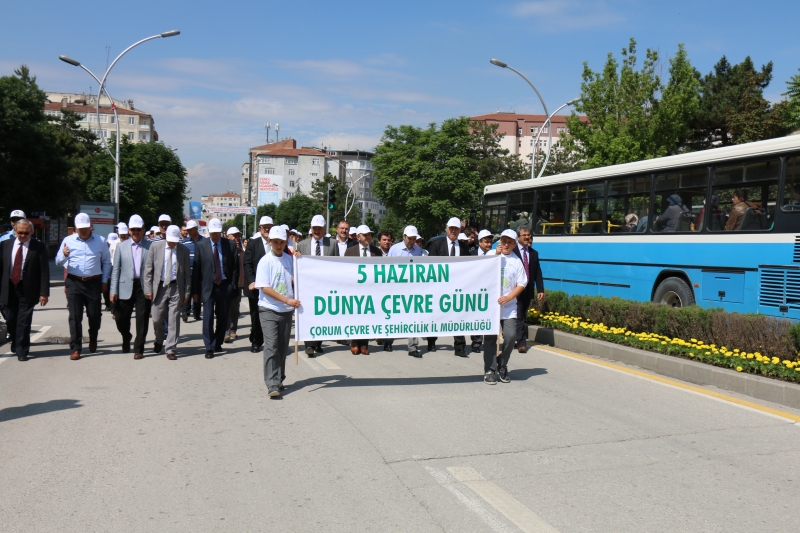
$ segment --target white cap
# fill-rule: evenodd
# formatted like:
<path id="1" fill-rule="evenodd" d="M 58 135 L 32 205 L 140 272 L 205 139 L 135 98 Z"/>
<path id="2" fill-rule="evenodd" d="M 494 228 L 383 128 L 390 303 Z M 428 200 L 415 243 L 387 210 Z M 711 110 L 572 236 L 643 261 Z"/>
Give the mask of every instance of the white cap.
<path id="1" fill-rule="evenodd" d="M 181 238 L 180 235 L 180 228 L 175 225 L 170 225 L 166 230 L 166 242 L 179 242 Z"/>
<path id="2" fill-rule="evenodd" d="M 462 241 L 467 241 L 470 239 L 463 233 L 459 233 L 457 240 Z"/>
<path id="3" fill-rule="evenodd" d="M 124 222 L 120 222 L 117 227 L 118 227 L 118 232 L 116 232 L 120 235 L 127 235 L 129 232 L 128 227 Z"/>
<path id="4" fill-rule="evenodd" d="M 303 236 L 302 235 L 297 229 L 292 229 L 291 232 L 292 233 L 299 236 Z"/>
<path id="5" fill-rule="evenodd" d="M 156 233 L 160 232 L 160 228 L 157 226 L 151 226 L 151 227 L 148 232 L 149 233 Z"/>
<path id="6" fill-rule="evenodd" d="M 417 234 L 419 235 L 416 236 L 416 240 L 424 240 L 422 235 Z"/>
<path id="7" fill-rule="evenodd" d="M 130 217 L 128 224 L 128 228 L 143 228 L 144 226 L 144 222 L 141 216 L 135 214 Z"/>
<path id="8" fill-rule="evenodd" d="M 159 223 L 163 221 L 172 222 L 171 218 L 169 215 L 165 214 L 161 214 L 159 217 L 158 221 Z"/>
<path id="9" fill-rule="evenodd" d="M 325 227 L 325 218 L 321 215 L 316 215 L 312 218 L 311 223 L 311 227 Z"/>
<path id="10" fill-rule="evenodd" d="M 514 230 L 510 229 L 506 229 L 501 233 L 501 237 L 509 237 L 515 240 L 516 242 L 517 238 L 517 234 Z"/>
<path id="11" fill-rule="evenodd" d="M 208 221 L 207 225 L 209 233 L 218 233 L 222 232 L 222 222 L 217 218 L 213 218 Z"/>
<path id="12" fill-rule="evenodd" d="M 493 237 L 493 234 L 488 230 L 484 229 L 480 231 L 478 235 L 478 239 L 479 241 L 486 237 Z"/>
<path id="13" fill-rule="evenodd" d="M 289 227 L 288 225 L 284 224 L 282 224 L 281 227 L 288 232 L 290 228 Z"/>
<path id="14" fill-rule="evenodd" d="M 331 234 L 330 233 L 326 233 L 325 236 L 325 237 L 330 238 L 331 236 Z"/>
<path id="15" fill-rule="evenodd" d="M 357 227 L 355 226 L 351 226 L 349 229 L 349 235 L 357 234 Z"/>
<path id="16" fill-rule="evenodd" d="M 251 239 L 256 239 L 260 237 L 261 236 L 259 232 L 255 232 L 251 237 Z"/>
<path id="17" fill-rule="evenodd" d="M 239 229 L 235 227 L 231 227 L 227 230 L 226 234 L 228 235 L 232 235 L 241 233 Z"/>
<path id="18" fill-rule="evenodd" d="M 259 225 L 274 225 L 273 220 L 271 217 L 267 216 L 262 216 L 259 221 Z"/>
<path id="19" fill-rule="evenodd" d="M 84 213 L 78 213 L 75 217 L 75 228 L 78 229 L 88 228 L 91 227 L 91 222 L 88 214 Z"/>
<path id="20" fill-rule="evenodd" d="M 309 227 L 308 235 L 311 235 L 312 233 L 311 227 L 310 229 Z"/>
<path id="21" fill-rule="evenodd" d="M 453 217 L 447 221 L 447 227 L 454 227 L 461 228 L 461 223 L 460 219 L 456 217 Z"/>
<path id="22" fill-rule="evenodd" d="M 359 225 L 356 231 L 357 235 L 373 233 L 372 232 L 368 226 L 361 224 L 363 225 Z"/>
<path id="23" fill-rule="evenodd" d="M 13 210 L 10 215 L 11 220 L 12 219 L 17 218 L 26 218 L 26 217 L 25 213 L 21 210 Z"/>
<path id="24" fill-rule="evenodd" d="M 405 235 L 411 237 L 411 236 L 416 237 L 420 237 L 415 226 L 409 225 L 404 228 L 403 233 Z"/>
<path id="25" fill-rule="evenodd" d="M 106 240 L 110 243 L 111 242 L 118 241 L 119 239 L 118 234 L 113 232 L 111 233 L 109 233 Z"/>
<path id="26" fill-rule="evenodd" d="M 274 226 L 270 229 L 268 238 L 269 237 L 270 240 L 274 239 L 278 239 L 286 241 L 287 239 L 286 230 L 281 226 Z"/>
<path id="27" fill-rule="evenodd" d="M 189 229 L 196 228 L 198 227 L 198 223 L 194 220 L 191 219 L 186 222 L 186 227 L 187 231 Z"/>

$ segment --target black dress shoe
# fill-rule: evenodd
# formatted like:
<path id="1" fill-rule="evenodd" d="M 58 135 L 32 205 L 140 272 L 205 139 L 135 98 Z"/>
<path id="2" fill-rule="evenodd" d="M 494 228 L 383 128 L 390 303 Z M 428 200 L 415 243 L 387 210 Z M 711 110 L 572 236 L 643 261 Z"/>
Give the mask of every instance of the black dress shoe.
<path id="1" fill-rule="evenodd" d="M 413 350 L 415 351 L 408 352 L 408 355 L 416 358 L 422 358 L 422 355 L 420 351 L 418 350 Z"/>
<path id="2" fill-rule="evenodd" d="M 480 353 L 481 351 L 481 345 L 479 344 L 473 344 L 471 347 L 472 353 Z"/>
<path id="3" fill-rule="evenodd" d="M 257 353 L 260 351 L 258 345 L 257 347 L 254 343 L 251 347 L 250 351 L 253 353 Z"/>
<path id="4" fill-rule="evenodd" d="M 384 350 L 388 352 L 392 352 L 393 350 L 393 348 L 392 344 L 387 343 L 385 344 L 384 345 Z"/>
<path id="5" fill-rule="evenodd" d="M 156 354 L 160 354 L 163 348 L 163 343 L 161 344 L 155 344 L 153 348 L 153 352 Z"/>
<path id="6" fill-rule="evenodd" d="M 468 357 L 468 355 L 465 349 L 458 349 L 456 350 L 455 351 L 455 355 L 459 357 Z"/>
<path id="7" fill-rule="evenodd" d="M 21 361 L 26 361 L 28 360 L 28 356 L 26 355 L 20 355 L 19 357 L 18 355 L 18 360 Z"/>
<path id="8" fill-rule="evenodd" d="M 430 343 L 428 345 L 428 351 L 431 352 L 435 352 L 437 349 L 435 345 Z"/>
<path id="9" fill-rule="evenodd" d="M 315 354 L 323 354 L 324 352 L 323 348 L 320 346 L 315 348 Z"/>
<path id="10" fill-rule="evenodd" d="M 206 351 L 205 356 L 206 359 L 210 359 L 214 358 L 214 352 L 212 351 Z"/>
<path id="11" fill-rule="evenodd" d="M 214 352 L 217 353 L 224 353 L 225 351 L 222 346 L 217 346 L 219 347 L 215 347 Z"/>
<path id="12" fill-rule="evenodd" d="M 122 345 L 122 353 L 126 354 L 130 352 L 131 347 L 130 346 L 131 341 L 132 340 L 128 339 L 127 340 L 123 340 Z"/>

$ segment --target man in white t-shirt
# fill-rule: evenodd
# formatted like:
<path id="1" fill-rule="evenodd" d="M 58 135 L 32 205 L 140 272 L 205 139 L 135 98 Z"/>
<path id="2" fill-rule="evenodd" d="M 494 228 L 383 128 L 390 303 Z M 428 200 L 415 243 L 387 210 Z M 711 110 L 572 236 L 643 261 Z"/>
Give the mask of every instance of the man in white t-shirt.
<path id="1" fill-rule="evenodd" d="M 501 305 L 501 326 L 503 334 L 503 343 L 499 356 L 497 352 L 497 335 L 484 335 L 484 381 L 489 384 L 495 385 L 498 380 L 504 383 L 510 383 L 507 366 L 516 338 L 516 332 L 517 310 L 516 299 L 523 291 L 527 284 L 527 278 L 522 261 L 517 258 L 512 252 L 517 243 L 517 236 L 515 230 L 507 229 L 501 233 L 501 240 L 497 247 L 497 254 L 501 256 L 502 265 L 501 270 L 501 295 L 497 302 Z"/>
<path id="2" fill-rule="evenodd" d="M 269 244 L 271 249 L 258 262 L 254 286 L 259 290 L 259 317 L 263 333 L 264 345 L 263 358 L 265 383 L 271 398 L 280 397 L 285 377 L 285 363 L 289 348 L 293 315 L 294 309 L 300 307 L 300 301 L 293 298 L 293 258 L 285 249 L 287 238 L 286 230 L 279 226 L 273 226 L 269 232 Z"/>

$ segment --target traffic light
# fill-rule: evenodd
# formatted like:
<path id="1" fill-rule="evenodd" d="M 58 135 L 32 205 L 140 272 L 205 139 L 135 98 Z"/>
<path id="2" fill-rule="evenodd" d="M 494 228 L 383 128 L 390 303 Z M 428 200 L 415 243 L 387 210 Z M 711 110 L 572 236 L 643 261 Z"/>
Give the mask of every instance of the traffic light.
<path id="1" fill-rule="evenodd" d="M 333 189 L 328 189 L 328 209 L 330 210 L 334 210 L 336 206 L 335 201 L 335 190 Z"/>

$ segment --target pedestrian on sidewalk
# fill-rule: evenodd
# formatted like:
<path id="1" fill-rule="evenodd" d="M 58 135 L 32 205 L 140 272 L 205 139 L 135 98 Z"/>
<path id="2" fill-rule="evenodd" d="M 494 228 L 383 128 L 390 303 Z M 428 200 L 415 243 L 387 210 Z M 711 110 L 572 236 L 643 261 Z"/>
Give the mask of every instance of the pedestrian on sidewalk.
<path id="1" fill-rule="evenodd" d="M 524 291 L 527 284 L 527 279 L 522 262 L 512 253 L 517 244 L 517 235 L 514 230 L 506 229 L 501 234 L 501 240 L 496 249 L 497 254 L 501 256 L 501 295 L 498 299 L 501 309 L 500 325 L 503 337 L 502 348 L 497 355 L 497 335 L 484 335 L 484 383 L 495 385 L 498 380 L 503 383 L 509 383 L 510 379 L 507 366 L 516 338 L 517 310 L 517 297 Z"/>
<path id="2" fill-rule="evenodd" d="M 271 398 L 280 397 L 284 388 L 286 355 L 288 356 L 291 334 L 293 311 L 301 305 L 299 300 L 294 299 L 293 282 L 294 273 L 292 256 L 284 252 L 287 238 L 286 231 L 279 226 L 273 226 L 269 233 L 270 250 L 258 263 L 256 275 L 255 286 L 259 291 L 259 316 L 264 338 L 263 362 L 264 366 L 264 380 Z"/>
<path id="3" fill-rule="evenodd" d="M 135 360 L 144 358 L 144 350 L 151 312 L 151 301 L 145 297 L 143 285 L 143 274 L 151 242 L 144 238 L 144 220 L 138 215 L 131 215 L 127 229 L 131 237 L 117 246 L 113 265 L 109 292 L 112 303 L 115 307 L 116 326 L 122 337 L 122 353 L 130 353 L 132 336 L 130 331 L 132 312 L 136 310 L 136 335 L 133 346 Z"/>
<path id="4" fill-rule="evenodd" d="M 74 219 L 76 232 L 63 240 L 55 261 L 57 267 L 67 268 L 65 284 L 69 314 L 71 360 L 80 360 L 83 340 L 82 331 L 83 312 L 85 308 L 89 327 L 89 351 L 94 354 L 97 350 L 97 338 L 101 323 L 101 304 L 102 294 L 107 288 L 111 273 L 110 251 L 99 235 L 94 234 L 88 214 L 79 212 Z"/>
<path id="5" fill-rule="evenodd" d="M 11 351 L 16 353 L 19 361 L 27 361 L 30 348 L 30 335 L 33 311 L 37 303 L 44 307 L 48 302 L 50 287 L 48 254 L 46 245 L 33 238 L 34 226 L 29 220 L 22 218 L 17 220 L 14 227 L 15 239 L 9 239 L 0 243 L 0 310 L 7 321 L 7 329 L 11 339 Z"/>

